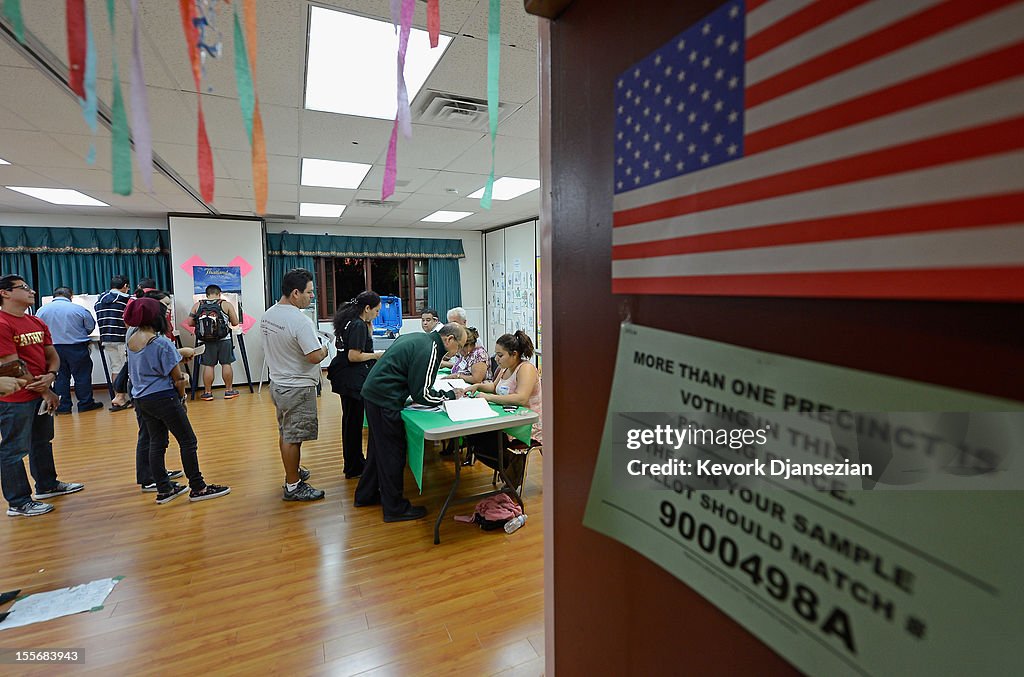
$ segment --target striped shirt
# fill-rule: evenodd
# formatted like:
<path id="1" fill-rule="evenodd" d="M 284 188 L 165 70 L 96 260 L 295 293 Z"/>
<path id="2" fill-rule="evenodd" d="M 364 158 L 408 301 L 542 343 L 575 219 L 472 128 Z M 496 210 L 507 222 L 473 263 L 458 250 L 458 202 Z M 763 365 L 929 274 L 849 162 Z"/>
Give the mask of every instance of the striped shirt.
<path id="1" fill-rule="evenodd" d="M 125 343 L 126 326 L 123 320 L 123 314 L 128 302 L 129 296 L 115 289 L 111 289 L 100 296 L 95 306 L 97 322 L 99 327 L 101 342 L 106 343 Z"/>

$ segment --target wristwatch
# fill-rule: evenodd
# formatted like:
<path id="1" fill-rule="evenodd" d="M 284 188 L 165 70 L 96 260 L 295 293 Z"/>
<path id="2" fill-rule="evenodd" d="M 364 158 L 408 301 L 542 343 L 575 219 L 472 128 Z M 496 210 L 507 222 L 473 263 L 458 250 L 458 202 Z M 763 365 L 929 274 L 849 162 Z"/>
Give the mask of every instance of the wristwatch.
<path id="1" fill-rule="evenodd" d="M 50 370 L 45 373 L 52 374 L 55 378 L 58 376 L 58 372 L 56 371 Z"/>

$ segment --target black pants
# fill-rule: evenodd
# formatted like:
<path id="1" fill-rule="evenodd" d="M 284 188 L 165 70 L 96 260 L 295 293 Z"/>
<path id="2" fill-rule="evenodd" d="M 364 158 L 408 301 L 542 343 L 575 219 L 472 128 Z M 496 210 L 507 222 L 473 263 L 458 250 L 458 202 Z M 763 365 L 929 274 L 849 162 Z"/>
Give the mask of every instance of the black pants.
<path id="1" fill-rule="evenodd" d="M 190 488 L 195 491 L 200 491 L 206 486 L 200 471 L 197 454 L 197 439 L 188 419 L 185 408 L 175 393 L 171 396 L 157 399 L 135 400 L 135 405 L 146 427 L 150 438 L 149 453 L 149 468 L 159 491 L 165 493 L 170 491 L 171 483 L 167 476 L 165 461 L 165 455 L 169 440 L 169 433 L 173 435 L 178 443 L 183 470 L 189 481 Z"/>
<path id="2" fill-rule="evenodd" d="M 407 451 L 404 423 L 400 411 L 381 407 L 369 401 L 364 401 L 365 412 L 369 428 L 368 437 L 366 465 L 355 492 L 355 500 L 360 503 L 373 503 L 380 498 L 385 516 L 395 516 L 406 512 L 411 506 L 403 495 L 404 473 Z"/>
<path id="3" fill-rule="evenodd" d="M 127 361 L 115 378 L 113 385 L 115 393 L 129 393 L 129 379 Z"/>
<path id="4" fill-rule="evenodd" d="M 342 406 L 342 439 L 344 466 L 343 471 L 347 477 L 359 475 L 363 472 L 366 462 L 363 454 L 362 441 L 364 410 L 363 399 L 356 397 L 352 397 L 342 394 L 341 398 Z"/>
<path id="5" fill-rule="evenodd" d="M 92 372 L 93 366 L 88 342 L 73 344 L 55 344 L 54 346 L 60 358 L 60 366 L 53 389 L 61 398 L 57 411 L 67 413 L 72 412 L 71 385 L 71 380 L 74 379 L 74 390 L 80 412 L 83 406 L 90 406 L 94 402 L 92 388 Z"/>

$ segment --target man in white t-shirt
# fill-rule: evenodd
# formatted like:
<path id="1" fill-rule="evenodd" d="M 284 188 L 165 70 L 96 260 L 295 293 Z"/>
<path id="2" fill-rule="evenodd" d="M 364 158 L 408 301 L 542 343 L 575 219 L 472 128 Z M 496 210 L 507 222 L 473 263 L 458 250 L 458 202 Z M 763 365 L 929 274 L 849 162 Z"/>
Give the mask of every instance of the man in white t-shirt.
<path id="1" fill-rule="evenodd" d="M 318 423 L 316 401 L 316 391 L 321 375 L 320 363 L 328 354 L 328 347 L 322 344 L 310 319 L 301 312 L 311 304 L 313 293 L 313 274 L 304 269 L 294 269 L 286 273 L 282 281 L 282 295 L 279 302 L 265 312 L 260 323 L 266 360 L 270 370 L 272 400 L 276 407 L 279 426 L 279 445 L 286 476 L 283 495 L 285 501 L 312 501 L 324 498 L 325 493 L 306 483 L 310 472 L 300 465 L 301 445 L 303 441 L 318 439 Z"/>

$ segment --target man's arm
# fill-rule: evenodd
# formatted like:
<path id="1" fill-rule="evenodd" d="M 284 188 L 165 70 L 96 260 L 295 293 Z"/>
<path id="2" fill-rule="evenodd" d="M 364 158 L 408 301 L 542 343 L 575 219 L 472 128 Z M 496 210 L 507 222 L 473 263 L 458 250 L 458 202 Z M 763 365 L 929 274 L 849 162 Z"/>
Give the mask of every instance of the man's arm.
<path id="1" fill-rule="evenodd" d="M 86 311 L 82 314 L 83 322 L 83 327 L 85 330 L 86 334 L 91 334 L 96 327 L 96 321 L 92 313 L 90 313 L 87 309 L 81 308 Z"/>
<path id="2" fill-rule="evenodd" d="M 46 359 L 47 373 L 40 375 L 34 375 L 34 379 L 26 387 L 26 389 L 34 392 L 45 393 L 49 391 L 56 378 L 55 373 L 59 370 L 60 360 L 58 353 L 52 344 L 44 345 L 44 351 Z"/>
<path id="3" fill-rule="evenodd" d="M 225 311 L 228 316 L 229 323 L 233 327 L 237 327 L 239 323 L 239 318 L 235 306 L 230 302 L 224 301 L 224 307 Z"/>
<path id="4" fill-rule="evenodd" d="M 196 302 L 192 307 L 187 317 L 181 322 L 182 326 L 186 327 L 193 330 L 195 329 L 194 320 L 195 314 L 197 311 L 200 302 Z"/>
<path id="5" fill-rule="evenodd" d="M 410 369 L 408 380 L 410 395 L 416 403 L 427 406 L 437 406 L 447 399 L 454 399 L 457 395 L 452 391 L 437 392 L 432 387 L 433 383 L 436 378 L 442 355 L 436 344 L 432 344 L 429 353 L 416 356 Z"/>

